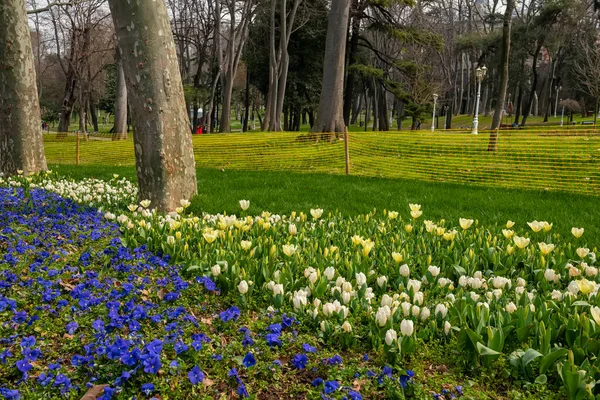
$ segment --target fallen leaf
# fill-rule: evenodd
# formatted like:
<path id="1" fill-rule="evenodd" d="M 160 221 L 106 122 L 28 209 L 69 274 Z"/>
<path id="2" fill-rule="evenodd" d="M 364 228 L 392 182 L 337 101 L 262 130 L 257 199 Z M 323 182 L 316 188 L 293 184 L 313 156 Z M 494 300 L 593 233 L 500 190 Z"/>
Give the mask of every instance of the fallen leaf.
<path id="1" fill-rule="evenodd" d="M 109 386 L 107 385 L 94 385 L 93 387 L 89 389 L 86 393 L 81 399 L 82 400 L 96 400 L 103 392 L 105 387 Z"/>

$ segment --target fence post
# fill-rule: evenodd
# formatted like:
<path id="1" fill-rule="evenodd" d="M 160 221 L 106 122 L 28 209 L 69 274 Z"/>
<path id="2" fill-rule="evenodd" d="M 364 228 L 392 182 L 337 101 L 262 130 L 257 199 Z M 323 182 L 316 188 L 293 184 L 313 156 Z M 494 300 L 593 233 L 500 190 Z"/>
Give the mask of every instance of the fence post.
<path id="1" fill-rule="evenodd" d="M 80 163 L 80 138 L 79 131 L 76 131 L 76 165 L 79 165 Z"/>
<path id="2" fill-rule="evenodd" d="M 350 169 L 349 148 L 349 139 L 348 128 L 346 127 L 344 138 L 345 156 L 345 171 L 346 175 L 350 175 Z"/>

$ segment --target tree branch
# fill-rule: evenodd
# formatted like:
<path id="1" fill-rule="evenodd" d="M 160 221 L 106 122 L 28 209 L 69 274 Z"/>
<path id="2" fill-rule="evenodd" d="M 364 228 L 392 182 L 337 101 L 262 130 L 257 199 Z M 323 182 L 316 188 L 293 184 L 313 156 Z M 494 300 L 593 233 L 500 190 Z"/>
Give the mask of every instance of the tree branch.
<path id="1" fill-rule="evenodd" d="M 45 12 L 49 11 L 53 7 L 68 6 L 72 6 L 78 3 L 80 3 L 88 0 L 78 0 L 80 1 L 62 2 L 56 2 L 50 3 L 45 7 L 37 9 L 27 11 L 27 14 L 31 15 L 32 14 L 36 14 Z"/>

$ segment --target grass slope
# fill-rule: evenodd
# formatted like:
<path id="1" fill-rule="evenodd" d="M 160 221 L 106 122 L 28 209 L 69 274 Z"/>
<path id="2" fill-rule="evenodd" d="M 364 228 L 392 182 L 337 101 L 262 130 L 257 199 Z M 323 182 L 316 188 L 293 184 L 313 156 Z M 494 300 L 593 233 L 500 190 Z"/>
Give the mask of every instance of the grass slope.
<path id="1" fill-rule="evenodd" d="M 408 216 L 408 203 L 418 203 L 423 205 L 425 219 L 438 220 L 443 218 L 456 221 L 461 217 L 475 218 L 488 225 L 514 220 L 518 227 L 526 227 L 526 223 L 535 219 L 554 223 L 554 232 L 568 236 L 572 226 L 585 228 L 584 240 L 590 244 L 600 244 L 600 214 L 598 210 L 599 199 L 595 197 L 565 193 L 479 187 L 445 183 L 434 183 L 408 180 L 317 174 L 299 174 L 284 172 L 258 172 L 209 169 L 198 169 L 199 195 L 193 200 L 192 211 L 204 211 L 212 213 L 225 212 L 229 214 L 239 213 L 238 201 L 245 198 L 251 201 L 250 213 L 257 214 L 264 210 L 287 215 L 292 211 L 307 211 L 311 208 L 320 207 L 326 210 L 339 210 L 343 213 L 352 215 L 370 212 L 374 208 L 400 211 Z M 75 166 L 51 166 L 57 172 L 78 179 L 89 177 L 110 178 L 114 172 L 135 180 L 135 171 L 133 167 Z"/>

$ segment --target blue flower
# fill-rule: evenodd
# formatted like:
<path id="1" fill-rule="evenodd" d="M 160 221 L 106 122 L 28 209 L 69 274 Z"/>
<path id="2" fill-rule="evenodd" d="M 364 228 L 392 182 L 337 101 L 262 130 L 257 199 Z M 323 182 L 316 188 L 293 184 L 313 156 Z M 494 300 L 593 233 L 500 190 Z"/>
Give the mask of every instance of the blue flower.
<path id="1" fill-rule="evenodd" d="M 282 347 L 282 343 L 280 339 L 279 334 L 275 333 L 265 334 L 265 339 L 267 343 L 270 347 L 278 346 Z"/>
<path id="2" fill-rule="evenodd" d="M 249 396 L 249 394 L 244 383 L 240 382 L 238 386 L 238 395 L 244 398 L 250 397 Z"/>
<path id="3" fill-rule="evenodd" d="M 337 391 L 340 385 L 336 380 L 329 380 L 331 381 L 326 381 L 324 385 L 324 392 L 325 394 L 329 394 L 334 392 Z"/>
<path id="4" fill-rule="evenodd" d="M 188 350 L 189 347 L 184 343 L 181 341 L 179 341 L 175 343 L 174 348 L 176 354 L 180 354 Z M 200 347 L 201 349 L 201 346 Z"/>
<path id="5" fill-rule="evenodd" d="M 361 394 L 358 392 L 351 390 L 348 392 L 348 396 L 350 400 L 361 400 L 363 399 Z"/>
<path id="6" fill-rule="evenodd" d="M 311 383 L 312 386 L 317 387 L 323 384 L 323 379 L 319 377 L 316 377 Z"/>
<path id="7" fill-rule="evenodd" d="M 315 353 L 317 351 L 316 348 L 308 344 L 304 343 L 302 346 L 303 350 L 308 353 Z"/>
<path id="8" fill-rule="evenodd" d="M 5 388 L 0 388 L 0 395 L 4 396 L 5 399 L 10 400 L 17 400 L 21 398 L 21 396 L 18 390 L 12 390 Z"/>
<path id="9" fill-rule="evenodd" d="M 196 385 L 204 381 L 204 374 L 200 369 L 198 366 L 194 366 L 190 372 L 188 372 L 188 378 L 190 382 L 194 385 Z"/>
<path id="10" fill-rule="evenodd" d="M 158 373 L 162 365 L 162 364 L 159 357 L 155 355 L 151 355 L 144 359 L 143 363 L 144 367 L 144 371 L 147 373 L 154 374 Z"/>
<path id="11" fill-rule="evenodd" d="M 25 337 L 21 342 L 21 347 L 24 348 L 28 348 L 33 347 L 36 343 L 36 338 L 33 336 L 28 336 L 30 337 Z"/>
<path id="12" fill-rule="evenodd" d="M 240 309 L 235 306 L 233 306 L 228 309 L 224 311 L 219 314 L 219 318 L 224 322 L 227 322 L 232 320 L 234 321 L 238 319 L 240 315 Z"/>
<path id="13" fill-rule="evenodd" d="M 415 374 L 414 371 L 410 370 L 406 370 L 406 374 L 401 376 L 400 377 L 399 381 L 402 388 L 406 388 L 411 379 L 413 378 Z"/>
<path id="14" fill-rule="evenodd" d="M 71 386 L 71 382 L 70 379 L 63 374 L 58 374 L 56 377 L 54 384 L 54 386 L 62 386 L 69 387 Z"/>
<path id="15" fill-rule="evenodd" d="M 154 384 L 150 383 L 147 383 L 142 385 L 141 389 L 144 394 L 149 395 L 153 393 L 155 389 L 155 388 Z"/>
<path id="16" fill-rule="evenodd" d="M 72 336 L 79 327 L 78 323 L 74 321 L 69 323 L 66 326 L 67 333 Z"/>
<path id="17" fill-rule="evenodd" d="M 256 360 L 253 354 L 249 352 L 248 352 L 245 357 L 244 356 L 243 363 L 244 367 L 249 368 L 255 365 L 256 364 Z"/>
<path id="18" fill-rule="evenodd" d="M 457 386 L 456 385 L 455 390 L 459 396 L 462 396 L 464 394 L 463 391 L 463 387 L 461 386 Z"/>
<path id="19" fill-rule="evenodd" d="M 308 362 L 308 357 L 304 354 L 297 354 L 293 357 L 292 362 L 293 366 L 298 369 L 304 369 L 306 366 Z"/>
<path id="20" fill-rule="evenodd" d="M 26 373 L 32 369 L 32 365 L 26 360 L 19 360 L 16 362 L 16 366 L 19 371 L 23 373 Z"/>
<path id="21" fill-rule="evenodd" d="M 363 361 L 368 362 L 369 360 L 369 356 L 366 352 L 363 356 Z"/>

